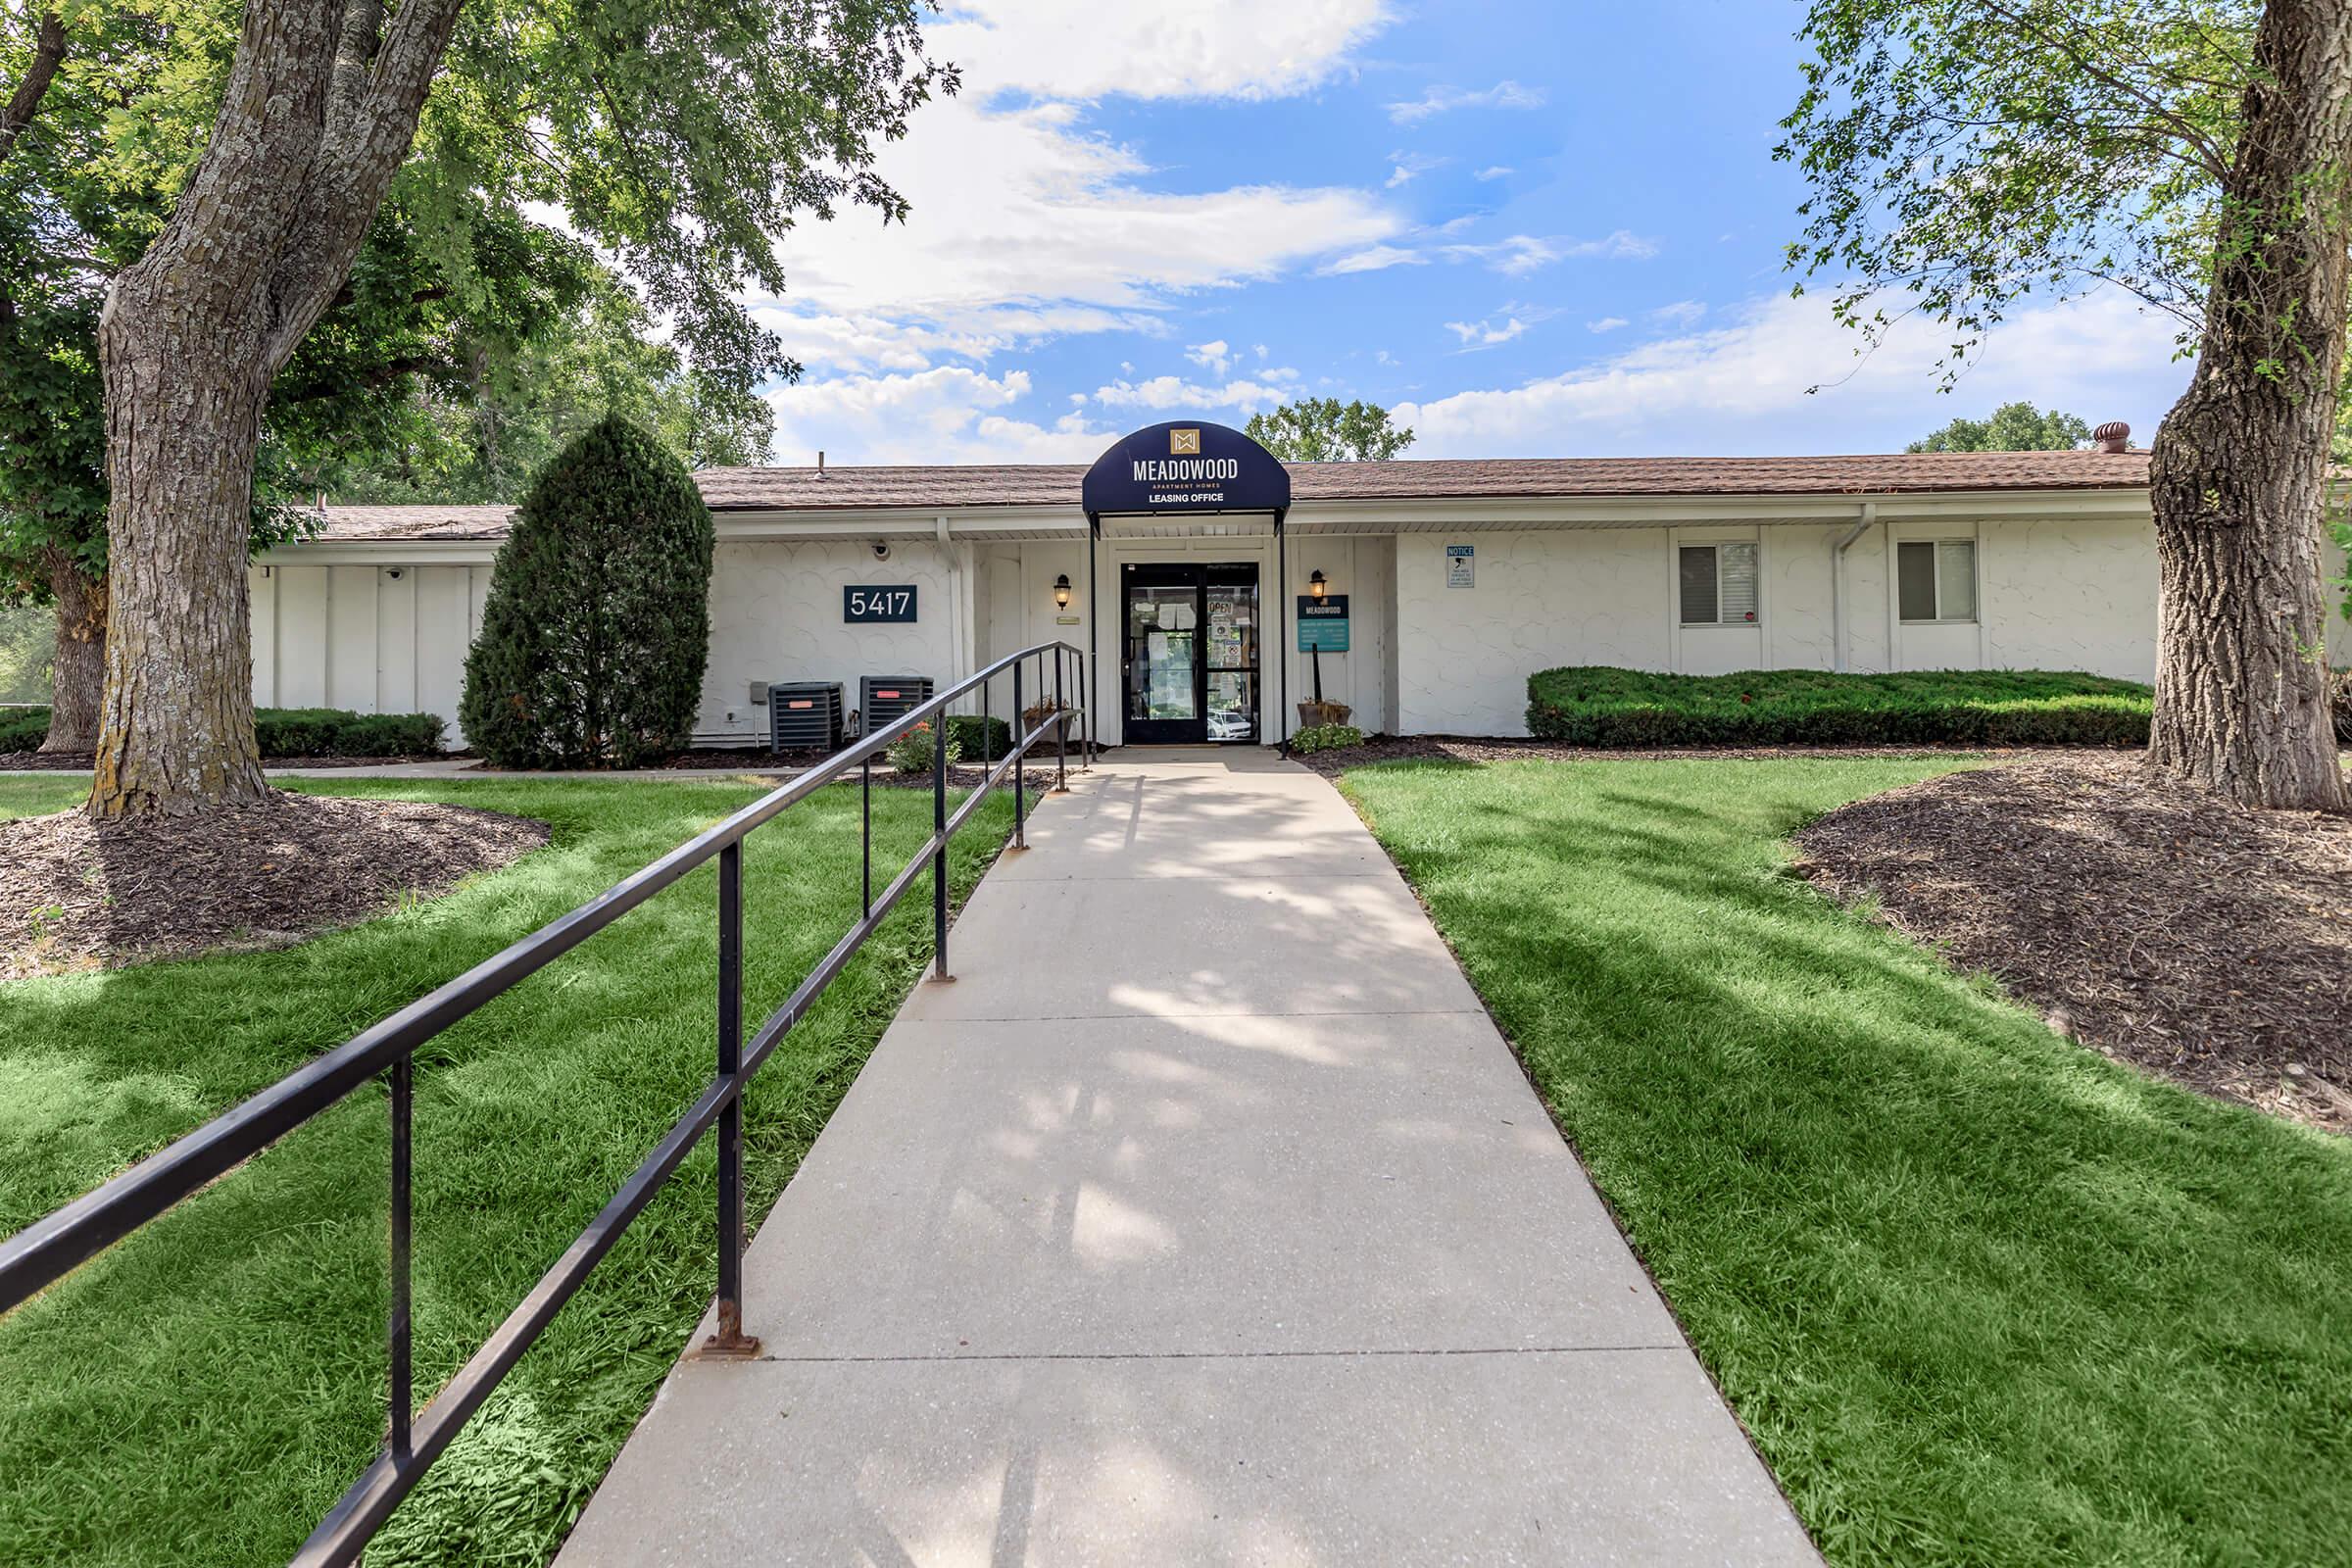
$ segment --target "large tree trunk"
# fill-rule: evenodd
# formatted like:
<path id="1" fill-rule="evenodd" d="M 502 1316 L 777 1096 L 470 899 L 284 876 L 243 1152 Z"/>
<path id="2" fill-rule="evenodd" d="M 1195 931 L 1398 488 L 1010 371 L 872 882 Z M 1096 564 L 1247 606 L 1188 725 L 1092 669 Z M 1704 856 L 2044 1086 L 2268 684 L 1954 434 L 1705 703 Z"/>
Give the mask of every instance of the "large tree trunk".
<path id="1" fill-rule="evenodd" d="M 247 580 L 253 466 L 269 384 L 257 323 L 210 322 L 142 273 L 126 274 L 110 300 L 99 337 L 107 390 L 110 578 L 105 711 L 93 784 L 92 808 L 102 815 L 185 814 L 208 805 L 250 804 L 270 797 L 255 739 Z"/>
<path id="2" fill-rule="evenodd" d="M 45 753 L 83 754 L 95 750 L 104 683 L 106 592 L 104 583 L 89 577 L 70 555 L 54 548 L 44 553 L 55 609 L 56 630 L 49 730 L 39 750 Z"/>
<path id="3" fill-rule="evenodd" d="M 98 336 L 107 393 L 110 577 L 106 696 L 90 808 L 96 815 L 177 815 L 268 798 L 253 728 L 246 567 L 254 457 L 270 381 L 342 284 L 410 140 L 462 0 L 403 0 L 387 26 L 382 0 L 246 0 L 235 58 L 205 151 L 162 234 L 110 290 Z"/>
<path id="4" fill-rule="evenodd" d="M 2151 486 L 2161 568 L 2158 679 L 2149 764 L 2254 806 L 2343 810 L 2347 797 L 2327 709 L 2319 538 L 2346 328 L 2348 241 L 2352 241 L 2352 7 L 2339 0 L 2270 0 L 2258 28 L 2240 142 L 2223 195 L 2222 229 L 2197 370 L 2188 390 L 2166 417 L 2152 448 Z"/>

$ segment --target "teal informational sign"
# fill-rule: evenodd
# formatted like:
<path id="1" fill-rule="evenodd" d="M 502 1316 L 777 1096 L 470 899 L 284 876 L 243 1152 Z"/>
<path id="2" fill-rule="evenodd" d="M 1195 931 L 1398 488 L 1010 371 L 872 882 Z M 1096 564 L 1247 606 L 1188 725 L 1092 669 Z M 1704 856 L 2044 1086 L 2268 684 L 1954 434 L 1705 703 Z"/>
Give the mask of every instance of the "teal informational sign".
<path id="1" fill-rule="evenodd" d="M 1318 599 L 1303 595 L 1297 598 L 1298 650 L 1301 652 L 1318 651 L 1340 653 L 1348 652 L 1348 596 L 1342 594 Z"/>

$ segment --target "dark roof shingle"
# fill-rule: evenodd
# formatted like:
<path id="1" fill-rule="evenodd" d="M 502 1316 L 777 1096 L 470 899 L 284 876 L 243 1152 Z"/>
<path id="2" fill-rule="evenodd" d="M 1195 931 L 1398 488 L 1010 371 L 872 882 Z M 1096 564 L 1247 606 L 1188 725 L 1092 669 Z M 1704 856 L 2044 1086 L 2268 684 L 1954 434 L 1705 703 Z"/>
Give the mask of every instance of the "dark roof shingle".
<path id="1" fill-rule="evenodd" d="M 1294 503 L 1344 500 L 1853 495 L 2020 490 L 2129 489 L 2147 484 L 2147 453 L 2030 452 L 1739 458 L 1625 458 L 1400 460 L 1378 463 L 1292 463 Z M 713 511 L 841 511 L 1025 506 L 1078 506 L 1084 465 L 733 467 L 701 470 L 696 479 Z M 512 509 L 498 506 L 328 506 L 325 537 L 332 539 L 471 539 L 500 537 Z"/>
<path id="2" fill-rule="evenodd" d="M 2042 452 L 1756 458 L 1622 458 L 1409 460 L 1289 464 L 1295 501 L 1629 495 L 1822 494 L 2140 486 L 2147 482 L 2146 453 Z M 698 475 L 708 502 L 716 510 L 1078 504 L 1083 465 L 906 466 L 719 468 Z"/>

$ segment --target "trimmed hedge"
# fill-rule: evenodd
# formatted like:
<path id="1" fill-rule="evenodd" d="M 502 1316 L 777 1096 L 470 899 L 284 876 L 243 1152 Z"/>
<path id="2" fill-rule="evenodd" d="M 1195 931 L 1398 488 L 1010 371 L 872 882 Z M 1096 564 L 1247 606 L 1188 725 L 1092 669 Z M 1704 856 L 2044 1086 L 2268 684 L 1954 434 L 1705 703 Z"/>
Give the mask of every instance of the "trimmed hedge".
<path id="1" fill-rule="evenodd" d="M 364 714 L 348 710 L 324 709 L 264 710 L 256 711 L 257 737 L 263 757 L 383 757 L 427 755 L 441 751 L 445 726 L 443 718 L 429 713 Z"/>
<path id="2" fill-rule="evenodd" d="M 256 728 L 260 751 L 265 759 L 295 757 L 364 758 L 429 755 L 441 751 L 445 721 L 430 713 L 364 714 L 349 710 L 323 709 L 257 710 Z M 35 751 L 47 733 L 49 712 L 44 710 L 0 710 L 0 753 Z"/>
<path id="3" fill-rule="evenodd" d="M 21 710 L 0 710 L 0 753 L 24 752 L 36 750 L 46 736 L 49 725 L 49 710 L 45 708 Z"/>
<path id="4" fill-rule="evenodd" d="M 2082 673 L 2041 671 L 1930 671 L 1887 674 L 1835 674 L 1813 671 L 1749 671 L 1717 676 L 1671 675 L 1607 666 L 1569 666 L 1530 676 L 1527 726 L 1536 737 L 1594 749 L 1680 746 L 1818 745 L 2143 746 L 2149 738 L 2152 689 L 2139 683 Z"/>
<path id="5" fill-rule="evenodd" d="M 947 724 L 951 745 L 960 748 L 961 757 L 973 760 L 999 760 L 1008 754 L 1012 746 L 1010 726 L 1005 719 L 993 715 L 954 714 L 948 717 Z"/>

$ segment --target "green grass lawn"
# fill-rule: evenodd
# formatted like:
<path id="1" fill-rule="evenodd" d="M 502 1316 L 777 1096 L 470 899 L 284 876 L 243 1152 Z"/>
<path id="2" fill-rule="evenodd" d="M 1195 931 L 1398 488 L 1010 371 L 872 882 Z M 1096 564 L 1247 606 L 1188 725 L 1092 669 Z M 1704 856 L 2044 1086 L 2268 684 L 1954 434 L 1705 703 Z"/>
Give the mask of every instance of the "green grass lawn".
<path id="1" fill-rule="evenodd" d="M 1815 1538 L 1837 1563 L 2325 1564 L 2352 1558 L 2352 1144 L 2157 1084 L 2053 1036 L 2036 1018 L 1925 952 L 1834 906 L 1785 869 L 1784 836 L 1825 808 L 1954 767 L 1951 760 L 1369 765 L 1343 783 L 1427 902 Z"/>
<path id="2" fill-rule="evenodd" d="M 384 1092 L 366 1090 L 0 1322 L 0 1563 L 226 1564 L 281 1563 L 377 1448 L 383 1424 L 387 1132 Z M 0 985 L 0 1234 L 16 1230 L 756 798 L 757 788 L 729 783 L 309 781 L 318 793 L 451 801 L 538 817 L 554 827 L 551 847 L 444 898 L 288 950 Z M 715 874 L 707 867 L 420 1052 L 416 1120 L 416 1363 L 420 1396 L 453 1372 L 604 1201 L 713 1072 Z M 378 1538 L 369 1563 L 543 1563 L 654 1392 L 712 1292 L 714 1158 L 708 1139 Z M 929 954 L 929 900 L 920 885 L 767 1062 L 747 1096 L 747 1155 L 753 1213 L 763 1214 L 846 1089 Z M 825 791 L 751 838 L 746 849 L 747 1016 L 774 1006 L 858 915 L 857 792 Z M 895 870 L 929 832 L 929 792 L 876 789 L 877 866 Z M 956 843 L 955 889 L 967 891 L 1009 829 L 1010 804 L 1000 796 Z M 0 778 L 0 816 L 61 809 L 87 780 Z"/>

